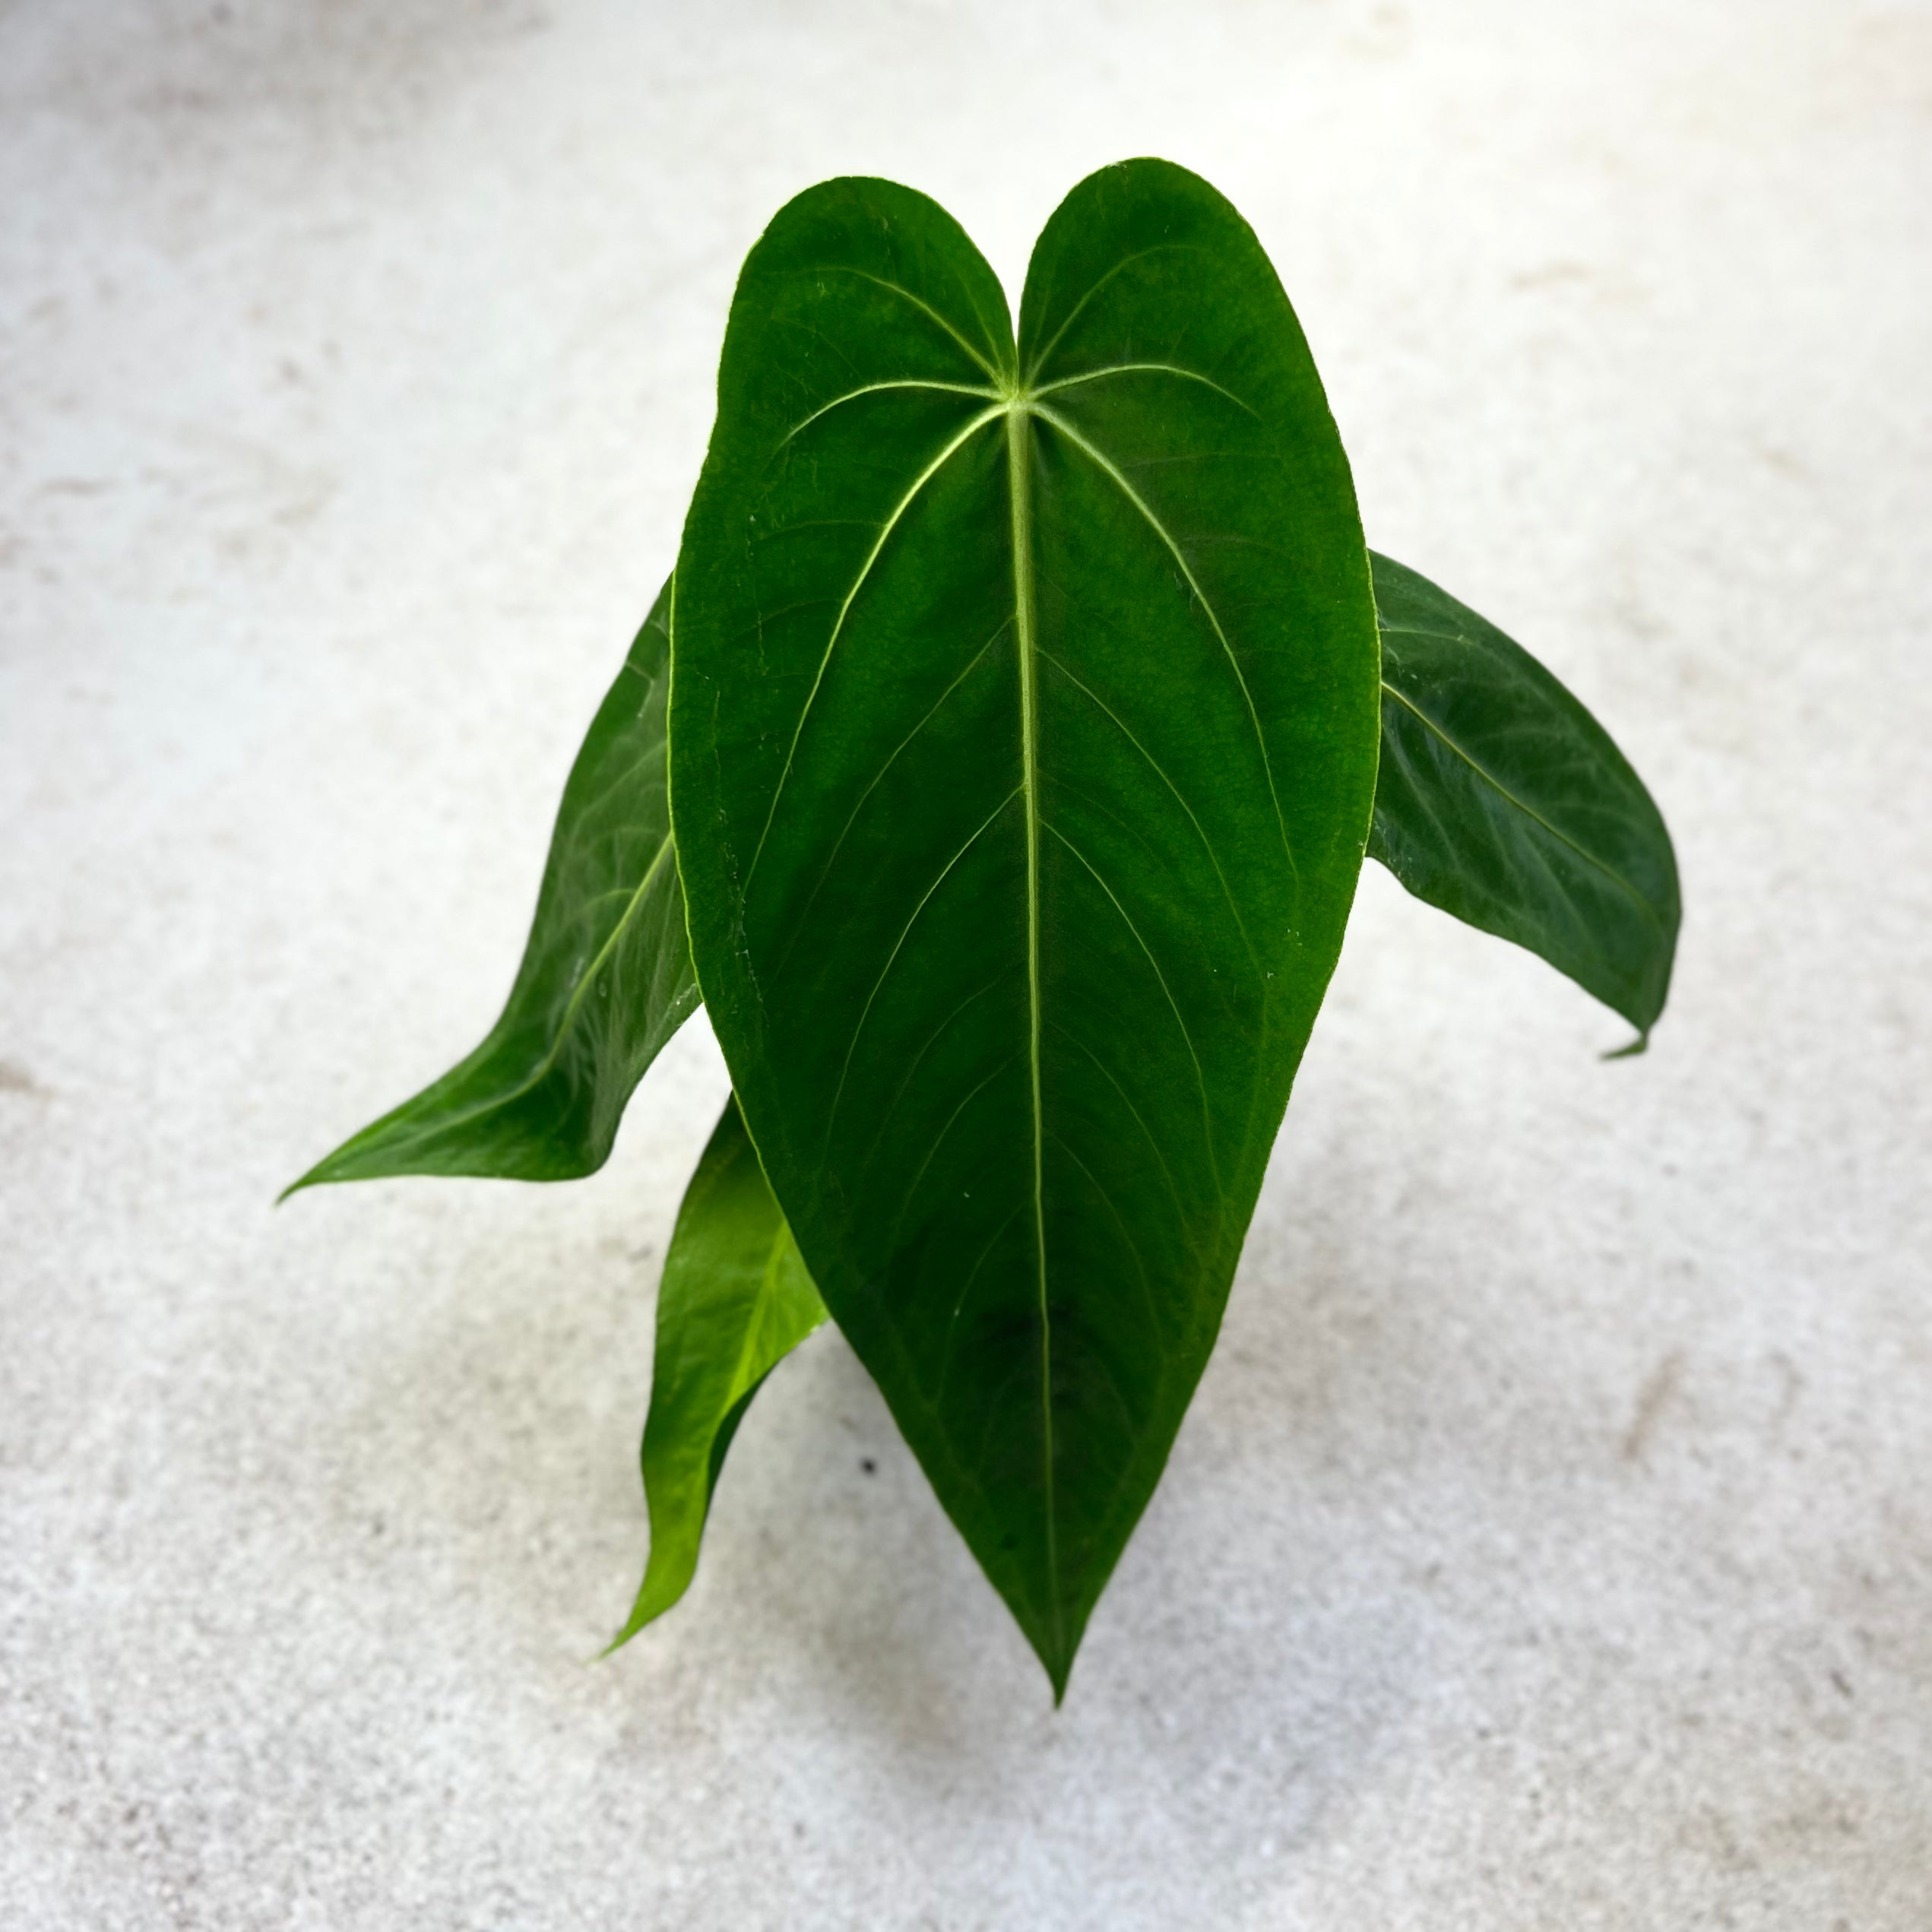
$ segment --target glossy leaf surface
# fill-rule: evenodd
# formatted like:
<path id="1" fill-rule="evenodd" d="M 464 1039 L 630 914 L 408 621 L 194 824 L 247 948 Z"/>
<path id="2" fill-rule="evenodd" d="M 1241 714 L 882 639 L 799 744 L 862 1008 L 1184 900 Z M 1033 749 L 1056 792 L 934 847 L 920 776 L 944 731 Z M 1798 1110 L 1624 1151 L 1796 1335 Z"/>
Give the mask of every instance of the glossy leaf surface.
<path id="1" fill-rule="evenodd" d="M 759 1166 L 734 1098 L 729 1101 L 683 1199 L 667 1256 L 659 1297 L 652 1391 L 640 1458 L 651 1525 L 647 1572 L 631 1615 L 612 1647 L 624 1642 L 682 1598 L 695 1572 L 703 1528 L 727 1449 L 750 1400 L 772 1368 L 826 1319 L 824 1309 Z"/>
<path id="2" fill-rule="evenodd" d="M 1368 571 L 1346 462 L 1299 326 L 1253 233 L 1207 184 L 1167 163 L 1135 162 L 1092 176 L 1061 204 L 1034 252 L 1015 348 L 1000 287 L 958 225 L 925 197 L 880 181 L 828 182 L 789 204 L 751 253 L 735 296 L 721 369 L 719 416 L 679 555 L 670 751 L 672 801 L 698 974 L 752 1134 L 812 1274 L 956 1522 L 1061 1689 L 1091 1607 L 1152 1489 L 1209 1351 L 1292 1077 L 1337 955 L 1369 825 L 1379 732 L 1376 639 Z"/>
<path id="3" fill-rule="evenodd" d="M 304 1176 L 295 1187 L 407 1173 L 485 1176 L 541 1181 L 574 1178 L 597 1170 L 608 1156 L 626 1102 L 658 1051 L 699 1002 L 685 934 L 684 907 L 667 813 L 664 752 L 671 585 L 667 582 L 594 719 L 565 787 L 526 951 L 504 1012 L 482 1044 L 448 1074 L 351 1139 Z"/>
<path id="4" fill-rule="evenodd" d="M 1606 731 L 1553 675 L 1500 630 L 1415 572 L 1378 555 L 1372 559 L 1382 647 L 1382 751 L 1370 848 L 1410 892 L 1470 923 L 1535 952 L 1637 1027 L 1640 1045 L 1662 1009 L 1668 992 L 1680 918 L 1678 882 L 1671 838 L 1650 795 Z"/>

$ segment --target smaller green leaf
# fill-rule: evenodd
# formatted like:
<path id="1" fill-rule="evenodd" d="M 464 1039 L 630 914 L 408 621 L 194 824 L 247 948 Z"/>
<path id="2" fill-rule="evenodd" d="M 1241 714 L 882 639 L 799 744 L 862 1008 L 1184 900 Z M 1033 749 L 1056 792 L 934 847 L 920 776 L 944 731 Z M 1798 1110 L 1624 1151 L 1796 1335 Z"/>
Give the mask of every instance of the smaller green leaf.
<path id="1" fill-rule="evenodd" d="M 527 950 L 504 1012 L 483 1043 L 448 1074 L 344 1143 L 287 1189 L 412 1173 L 557 1181 L 591 1173 L 607 1158 L 626 1101 L 657 1053 L 699 1002 L 686 940 L 684 905 L 667 807 L 665 745 L 671 584 L 667 580 L 590 728 L 563 791 Z"/>
<path id="2" fill-rule="evenodd" d="M 1625 1052 L 1640 1051 L 1667 999 L 1680 919 L 1679 882 L 1669 833 L 1646 788 L 1607 733 L 1557 679 L 1502 632 L 1411 569 L 1370 553 L 1382 647 L 1382 755 L 1369 850 L 1414 895 L 1479 928 L 1532 950 L 1637 1027 L 1639 1037 Z"/>
<path id="3" fill-rule="evenodd" d="M 694 1576 L 702 1531 L 725 1455 L 740 1421 L 765 1376 L 789 1352 L 825 1321 L 827 1315 L 766 1180 L 733 1097 L 728 1101 L 679 1208 L 660 1289 L 652 1391 L 640 1455 L 651 1526 L 648 1569 L 629 1620 L 609 1648 L 615 1649 L 679 1601 Z"/>

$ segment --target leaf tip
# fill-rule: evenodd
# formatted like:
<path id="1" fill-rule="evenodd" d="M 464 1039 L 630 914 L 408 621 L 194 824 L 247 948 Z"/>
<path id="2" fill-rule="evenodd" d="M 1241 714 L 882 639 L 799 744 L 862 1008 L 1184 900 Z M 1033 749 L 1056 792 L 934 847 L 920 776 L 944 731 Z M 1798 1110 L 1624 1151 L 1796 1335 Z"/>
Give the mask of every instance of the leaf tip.
<path id="1" fill-rule="evenodd" d="M 681 1600 L 689 1582 L 689 1573 L 681 1579 L 662 1575 L 654 1563 L 648 1563 L 645 1574 L 626 1623 L 610 1640 L 589 1662 L 600 1662 L 609 1658 Z"/>
<path id="2" fill-rule="evenodd" d="M 583 1660 L 586 1667 L 607 1661 L 616 1652 L 627 1645 L 644 1626 L 632 1620 L 626 1623 L 609 1642 L 589 1657 Z"/>
<path id="3" fill-rule="evenodd" d="M 1641 1056 L 1647 1052 L 1650 1031 L 1646 1028 L 1639 1032 L 1636 1038 L 1623 1047 L 1605 1053 L 1600 1056 L 1604 1062 L 1613 1062 Z"/>
<path id="4" fill-rule="evenodd" d="M 323 1158 L 283 1189 L 276 1197 L 274 1205 L 279 1207 L 295 1194 L 312 1187 L 356 1177 L 337 1170 L 340 1158 L 344 1149 L 337 1148 Z"/>
<path id="5" fill-rule="evenodd" d="M 1062 1638 L 1051 1643 L 1040 1641 L 1030 1630 L 1025 1633 L 1037 1659 L 1047 1674 L 1051 1690 L 1053 1709 L 1057 1712 L 1063 1706 L 1078 1644 L 1077 1636 L 1070 1644 Z"/>

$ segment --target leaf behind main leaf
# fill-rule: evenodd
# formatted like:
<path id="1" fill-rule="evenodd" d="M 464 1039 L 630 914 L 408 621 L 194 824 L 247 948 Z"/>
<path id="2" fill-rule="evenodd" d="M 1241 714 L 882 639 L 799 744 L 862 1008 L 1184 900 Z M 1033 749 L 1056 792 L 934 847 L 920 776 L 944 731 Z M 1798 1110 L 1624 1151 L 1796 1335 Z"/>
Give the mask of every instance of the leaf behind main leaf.
<path id="1" fill-rule="evenodd" d="M 682 1598 L 695 1572 L 702 1532 L 726 1453 L 749 1403 L 773 1367 L 825 1320 L 825 1311 L 762 1171 L 734 1097 L 729 1100 L 682 1202 L 667 1256 L 659 1297 L 651 1396 L 640 1456 L 651 1523 L 648 1569 L 630 1617 L 610 1648 L 621 1645 Z"/>
<path id="2" fill-rule="evenodd" d="M 1034 253 L 1016 348 L 996 280 L 955 223 L 924 197 L 879 181 L 825 183 L 782 210 L 746 261 L 719 374 L 719 414 L 680 553 L 670 752 L 672 800 L 697 970 L 752 1137 L 813 1277 L 952 1516 L 1061 1690 L 1093 1604 L 1152 1490 L 1210 1349 L 1288 1088 L 1337 954 L 1371 814 L 1378 730 L 1375 614 L 1348 470 L 1318 378 L 1278 280 L 1241 217 L 1204 182 L 1163 162 L 1134 162 L 1089 179 L 1061 204 Z"/>
<path id="3" fill-rule="evenodd" d="M 1370 850 L 1413 893 L 1471 924 L 1535 951 L 1638 1028 L 1640 1047 L 1665 1004 L 1680 920 L 1679 882 L 1669 833 L 1648 791 L 1607 733 L 1557 679 L 1502 632 L 1415 572 L 1382 556 L 1371 555 L 1382 648 L 1382 751 Z"/>
<path id="4" fill-rule="evenodd" d="M 683 901 L 667 811 L 664 752 L 671 583 L 667 581 L 595 717 L 564 788 L 526 951 L 504 1012 L 483 1042 L 451 1072 L 343 1144 L 289 1189 L 415 1173 L 557 1181 L 592 1173 L 607 1158 L 626 1102 L 657 1053 L 699 1002 L 686 939 Z"/>

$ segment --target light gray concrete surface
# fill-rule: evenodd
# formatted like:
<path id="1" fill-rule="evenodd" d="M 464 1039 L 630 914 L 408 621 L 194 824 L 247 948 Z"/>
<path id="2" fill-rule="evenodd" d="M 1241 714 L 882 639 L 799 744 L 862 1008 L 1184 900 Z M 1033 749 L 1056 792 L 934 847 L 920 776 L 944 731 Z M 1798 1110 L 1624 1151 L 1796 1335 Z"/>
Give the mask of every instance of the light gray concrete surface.
<path id="1" fill-rule="evenodd" d="M 4 1927 L 1213 1927 L 1922 1931 L 1932 1925 L 1932 12 L 1742 0 L 1063 5 L 11 3 L 0 12 L 0 1921 Z M 736 263 L 782 199 L 830 173 L 882 172 L 936 194 L 1017 288 L 1031 234 L 1078 176 L 1139 151 L 1199 167 L 1256 223 L 1304 318 L 1354 458 L 1370 537 L 1503 622 L 1592 703 L 1650 780 L 1678 836 L 1688 911 L 1675 998 L 1647 1059 L 1604 1065 L 1619 1026 L 1532 959 L 1459 929 L 1372 874 L 1263 1199 L 1219 1351 L 1059 1712 L 840 1341 L 822 1336 L 776 1379 L 740 1437 L 688 1604 L 613 1662 L 586 1661 L 628 1604 L 645 1543 L 633 1452 L 647 1394 L 654 1276 L 678 1196 L 726 1085 L 702 1022 L 653 1071 L 606 1173 L 568 1189 L 416 1181 L 270 1202 L 323 1148 L 467 1050 L 493 1015 L 520 945 L 554 798 L 579 733 L 673 554 Z"/>

